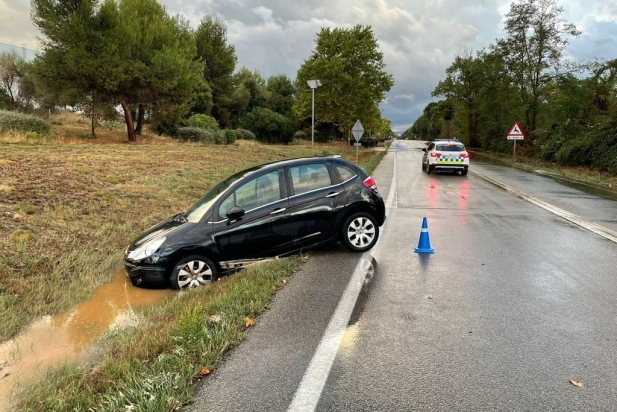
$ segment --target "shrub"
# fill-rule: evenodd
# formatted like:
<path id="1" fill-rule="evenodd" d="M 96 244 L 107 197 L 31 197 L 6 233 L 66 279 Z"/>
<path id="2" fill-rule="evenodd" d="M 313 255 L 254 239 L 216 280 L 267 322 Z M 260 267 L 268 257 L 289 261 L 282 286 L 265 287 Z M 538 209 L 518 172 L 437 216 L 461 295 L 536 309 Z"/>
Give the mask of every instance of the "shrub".
<path id="1" fill-rule="evenodd" d="M 23 133 L 32 132 L 42 135 L 50 135 L 51 125 L 46 121 L 35 116 L 14 112 L 4 111 L 0 111 L 0 133 L 4 133 L 10 131 L 25 132 Z"/>
<path id="2" fill-rule="evenodd" d="M 185 121 L 186 127 L 191 127 L 198 128 L 215 132 L 219 130 L 219 126 L 217 121 L 211 116 L 203 114 L 195 114 Z"/>
<path id="3" fill-rule="evenodd" d="M 207 131 L 199 128 L 191 127 L 182 127 L 177 130 L 175 137 L 182 141 L 198 142 L 207 140 Z"/>
<path id="4" fill-rule="evenodd" d="M 234 130 L 226 129 L 224 131 L 226 138 L 226 144 L 234 144 L 236 140 L 236 134 Z"/>
<path id="5" fill-rule="evenodd" d="M 255 140 L 256 138 L 255 134 L 251 131 L 246 129 L 237 129 L 237 132 L 243 137 L 239 137 L 239 139 L 250 140 Z"/>
<path id="6" fill-rule="evenodd" d="M 242 127 L 250 130 L 255 133 L 257 140 L 268 143 L 289 143 L 292 139 L 294 131 L 291 121 L 286 117 L 269 109 L 260 107 L 255 107 L 253 111 L 244 116 L 241 121 Z"/>
<path id="7" fill-rule="evenodd" d="M 227 144 L 227 138 L 225 133 L 223 130 L 219 130 L 221 131 L 214 132 L 214 143 L 218 145 L 225 144 Z"/>

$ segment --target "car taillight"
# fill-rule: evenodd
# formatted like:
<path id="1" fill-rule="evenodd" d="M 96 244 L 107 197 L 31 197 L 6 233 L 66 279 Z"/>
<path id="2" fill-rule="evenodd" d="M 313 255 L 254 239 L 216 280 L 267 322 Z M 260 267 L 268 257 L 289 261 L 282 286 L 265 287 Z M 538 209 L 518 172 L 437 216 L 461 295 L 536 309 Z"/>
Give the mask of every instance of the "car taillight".
<path id="1" fill-rule="evenodd" d="M 466 152 L 464 152 L 459 155 L 463 158 L 469 158 L 469 154 Z"/>
<path id="2" fill-rule="evenodd" d="M 440 157 L 441 155 L 441 153 L 437 152 L 432 152 L 431 151 L 430 156 L 434 158 L 436 157 Z"/>
<path id="3" fill-rule="evenodd" d="M 370 176 L 363 181 L 363 183 L 364 185 L 371 190 L 376 193 L 378 192 L 375 180 Z"/>

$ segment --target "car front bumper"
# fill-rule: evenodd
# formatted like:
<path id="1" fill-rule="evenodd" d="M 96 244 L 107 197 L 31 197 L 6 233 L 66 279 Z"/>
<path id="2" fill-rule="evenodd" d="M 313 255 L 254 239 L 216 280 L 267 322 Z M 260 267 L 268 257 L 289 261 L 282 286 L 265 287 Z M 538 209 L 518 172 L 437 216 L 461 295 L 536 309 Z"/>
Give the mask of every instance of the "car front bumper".
<path id="1" fill-rule="evenodd" d="M 165 271 L 165 267 L 143 264 L 140 262 L 132 262 L 125 259 L 124 264 L 126 275 L 130 278 L 132 283 L 137 285 L 144 284 L 160 285 L 165 284 L 166 280 Z"/>

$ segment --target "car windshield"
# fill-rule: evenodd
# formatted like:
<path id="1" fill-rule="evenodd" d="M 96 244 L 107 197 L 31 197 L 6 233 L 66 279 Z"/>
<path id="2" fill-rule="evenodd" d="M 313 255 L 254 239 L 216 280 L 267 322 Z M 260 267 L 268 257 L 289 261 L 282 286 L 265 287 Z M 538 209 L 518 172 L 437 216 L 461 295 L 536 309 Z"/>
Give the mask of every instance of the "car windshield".
<path id="1" fill-rule="evenodd" d="M 250 169 L 235 174 L 219 183 L 209 191 L 186 212 L 185 216 L 188 221 L 195 223 L 200 221 L 204 215 L 226 190 L 236 182 L 244 177 L 248 173 L 255 169 Z"/>
<path id="2" fill-rule="evenodd" d="M 436 146 L 436 150 L 447 152 L 461 152 L 465 151 L 465 147 L 463 145 L 451 144 L 440 144 Z"/>

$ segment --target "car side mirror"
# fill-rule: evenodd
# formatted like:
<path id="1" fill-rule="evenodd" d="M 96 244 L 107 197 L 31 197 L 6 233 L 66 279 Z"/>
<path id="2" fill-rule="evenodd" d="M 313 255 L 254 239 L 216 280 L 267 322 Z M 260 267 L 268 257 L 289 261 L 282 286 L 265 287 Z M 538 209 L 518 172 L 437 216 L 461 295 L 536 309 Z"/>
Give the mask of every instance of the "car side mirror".
<path id="1" fill-rule="evenodd" d="M 232 222 L 236 221 L 241 218 L 245 214 L 245 210 L 240 207 L 236 206 L 234 206 L 227 211 L 227 216 L 230 222 Z"/>
<path id="2" fill-rule="evenodd" d="M 427 148 L 422 148 L 423 153 L 424 152 L 427 152 Z"/>

